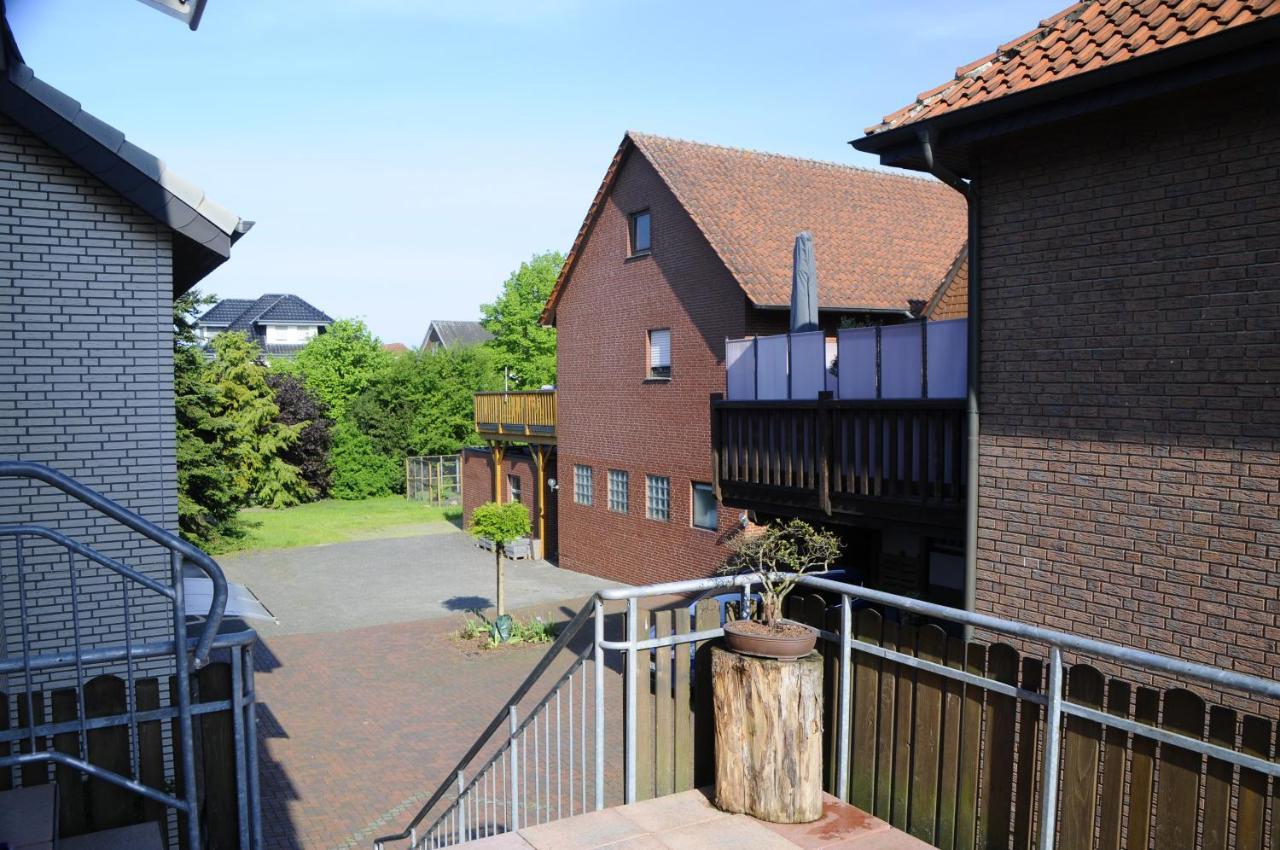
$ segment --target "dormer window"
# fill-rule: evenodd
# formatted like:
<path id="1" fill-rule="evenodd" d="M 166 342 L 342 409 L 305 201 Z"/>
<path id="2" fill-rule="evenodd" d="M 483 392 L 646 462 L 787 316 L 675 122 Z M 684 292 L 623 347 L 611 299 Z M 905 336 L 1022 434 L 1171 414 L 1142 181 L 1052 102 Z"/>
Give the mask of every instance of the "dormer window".
<path id="1" fill-rule="evenodd" d="M 649 209 L 630 214 L 629 220 L 630 256 L 636 256 L 650 253 L 651 247 L 651 223 Z"/>

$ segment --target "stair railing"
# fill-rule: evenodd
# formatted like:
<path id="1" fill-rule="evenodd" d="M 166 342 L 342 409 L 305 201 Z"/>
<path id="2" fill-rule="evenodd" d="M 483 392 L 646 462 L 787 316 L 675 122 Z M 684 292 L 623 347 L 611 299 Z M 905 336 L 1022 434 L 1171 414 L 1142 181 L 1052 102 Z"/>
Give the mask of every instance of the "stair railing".
<path id="1" fill-rule="evenodd" d="M 219 637 L 228 594 L 225 577 L 215 561 L 196 546 L 64 474 L 41 464 L 21 461 L 0 461 L 0 477 L 44 483 L 168 550 L 171 584 L 163 583 L 56 530 L 35 524 L 0 524 L 0 539 L 13 538 L 21 657 L 0 657 L 0 676 L 22 674 L 26 686 L 25 703 L 27 722 L 21 731 L 27 751 L 12 755 L 13 733 L 5 734 L 0 756 L 0 771 L 37 764 L 61 765 L 122 788 L 185 814 L 186 845 L 201 848 L 198 793 L 193 736 L 190 673 L 207 665 L 212 649 L 230 649 L 233 673 L 232 696 L 225 701 L 201 703 L 202 712 L 226 709 L 233 713 L 237 746 L 236 763 L 240 847 L 261 847 L 261 826 L 257 796 L 256 739 L 253 732 L 252 644 L 256 636 L 251 630 Z M 30 600 L 26 540 L 39 538 L 66 552 L 73 651 L 34 653 L 31 644 L 31 630 L 37 624 Z M 124 643 L 85 648 L 76 556 L 119 575 Z M 139 781 L 139 722 L 177 720 L 181 765 L 181 798 Z M 62 669 L 76 671 L 77 719 L 69 722 L 38 723 L 33 698 L 33 674 Z M 123 661 L 127 685 L 125 714 L 111 717 L 85 717 L 85 667 Z M 134 683 L 137 661 L 173 658 L 178 708 L 139 710 Z M 172 640 L 135 643 L 131 584 L 165 598 L 172 607 Z M 124 725 L 129 727 L 130 776 L 90 762 L 89 730 Z M 209 611 L 194 643 L 188 640 L 183 580 L 184 564 L 191 563 L 211 579 L 213 591 Z M 38 747 L 38 739 L 78 731 L 79 752 L 74 754 Z M 10 609 L 13 600 L 4 600 L 4 585 L 0 582 L 0 608 Z"/>
<path id="2" fill-rule="evenodd" d="M 400 833 L 375 838 L 374 845 L 381 850 L 385 843 L 408 840 L 410 848 L 443 847 L 573 814 L 603 808 L 603 635 L 603 602 L 593 596 L 564 627 L 546 653 L 501 708 L 472 745 Z M 521 721 L 518 714 L 521 702 L 568 649 L 567 667 Z M 573 651 L 569 646 L 594 616 L 596 638 Z M 587 673 L 588 658 L 594 650 L 593 676 Z M 438 809 L 452 792 L 453 796 L 443 810 Z M 587 697 L 590 678 L 594 693 Z M 472 764 L 483 757 L 477 768 Z"/>

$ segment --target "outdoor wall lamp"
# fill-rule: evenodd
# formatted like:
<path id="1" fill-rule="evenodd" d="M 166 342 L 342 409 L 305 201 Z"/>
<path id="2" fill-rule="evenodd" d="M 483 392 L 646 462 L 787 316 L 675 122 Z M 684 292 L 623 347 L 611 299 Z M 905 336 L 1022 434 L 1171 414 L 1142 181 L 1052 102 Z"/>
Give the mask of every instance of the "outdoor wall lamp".
<path id="1" fill-rule="evenodd" d="M 550 491 L 555 492 L 559 490 L 559 484 L 555 478 L 549 478 L 547 481 L 547 485 Z"/>

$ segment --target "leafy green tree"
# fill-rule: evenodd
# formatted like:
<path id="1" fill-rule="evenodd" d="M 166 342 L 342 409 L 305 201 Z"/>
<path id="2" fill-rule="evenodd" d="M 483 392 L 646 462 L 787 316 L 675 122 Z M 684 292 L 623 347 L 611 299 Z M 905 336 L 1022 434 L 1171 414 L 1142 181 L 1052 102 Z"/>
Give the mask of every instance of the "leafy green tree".
<path id="1" fill-rule="evenodd" d="M 279 421 L 279 409 L 266 379 L 267 369 L 258 362 L 259 349 L 242 333 L 222 333 L 213 340 L 214 358 L 205 371 L 205 379 L 215 391 L 221 413 L 231 424 L 231 429 L 216 443 L 222 458 L 231 470 L 235 486 L 252 497 L 257 504 L 273 508 L 287 507 L 310 499 L 311 492 L 298 469 L 283 458 L 282 453 L 294 444 L 306 423 L 286 425 Z"/>
<path id="2" fill-rule="evenodd" d="M 248 494 L 237 487 L 230 467 L 224 463 L 218 448 L 229 439 L 235 425 L 222 413 L 216 388 L 205 379 L 206 359 L 195 338 L 192 324 L 195 316 L 217 299 L 192 290 L 174 301 L 174 376 L 178 510 L 179 529 L 183 537 L 204 548 L 218 548 L 221 541 L 239 537 L 244 533 L 237 520 L 238 511 L 248 503 Z"/>
<path id="3" fill-rule="evenodd" d="M 497 358 L 491 349 L 483 345 L 449 349 L 440 349 L 420 356 L 420 370 L 425 373 L 426 404 L 416 412 L 410 436 L 410 445 L 414 453 L 423 455 L 454 454 L 466 446 L 480 443 L 474 424 L 474 393 L 502 389 L 503 379 Z"/>
<path id="4" fill-rule="evenodd" d="M 380 342 L 361 321 L 348 319 L 335 322 L 323 333 L 311 340 L 297 355 L 292 363 L 284 366 L 280 371 L 299 375 L 308 390 L 325 408 L 334 422 L 343 420 L 355 399 L 369 387 L 375 376 L 389 365 L 393 358 L 382 347 Z"/>
<path id="5" fill-rule="evenodd" d="M 505 615 L 505 575 L 503 560 L 507 547 L 515 541 L 532 533 L 529 511 L 519 502 L 498 503 L 490 502 L 479 506 L 473 511 L 469 531 L 475 538 L 491 541 L 494 546 L 496 570 L 496 615 L 500 618 Z"/>
<path id="6" fill-rule="evenodd" d="M 564 255 L 553 251 L 535 255 L 510 275 L 494 303 L 481 305 L 482 324 L 495 337 L 485 344 L 497 353 L 499 372 L 506 368 L 511 374 L 513 388 L 534 389 L 555 382 L 556 366 L 556 328 L 540 326 L 540 317 L 564 262 Z"/>
<path id="7" fill-rule="evenodd" d="M 348 420 L 338 423 L 332 432 L 330 495 L 338 499 L 357 500 L 396 492 L 403 487 L 403 464 L 380 450 L 372 438 L 362 432 L 355 423 Z"/>

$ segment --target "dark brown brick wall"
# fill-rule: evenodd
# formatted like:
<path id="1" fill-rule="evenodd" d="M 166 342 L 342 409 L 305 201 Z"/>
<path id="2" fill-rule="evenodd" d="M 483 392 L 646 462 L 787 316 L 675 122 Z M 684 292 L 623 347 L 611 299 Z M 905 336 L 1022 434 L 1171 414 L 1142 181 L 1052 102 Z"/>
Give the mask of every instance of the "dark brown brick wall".
<path id="1" fill-rule="evenodd" d="M 1273 678 L 1280 672 L 1280 592 L 1280 111 L 1274 78 L 1258 76 L 1002 140 L 982 150 L 977 172 L 982 204 L 982 432 L 979 609 Z"/>
<path id="2" fill-rule="evenodd" d="M 559 538 L 561 566 L 635 584 L 704 576 L 712 573 L 725 556 L 723 542 L 735 527 L 739 511 L 721 508 L 717 533 L 691 527 L 691 482 L 710 482 L 709 395 L 724 390 L 724 338 L 785 330 L 785 313 L 758 314 L 690 219 L 641 154 L 634 153 L 622 167 L 613 190 L 587 241 L 558 309 L 558 447 L 561 478 Z M 647 331 L 672 329 L 672 380 L 647 382 Z M 662 523 L 645 516 L 645 474 L 664 475 L 671 479 L 670 520 Z M 627 214 L 647 208 L 652 212 L 652 255 L 628 258 Z M 623 515 L 607 510 L 607 470 L 622 469 L 630 472 L 629 514 Z M 594 471 L 594 504 L 590 508 L 573 503 L 574 464 L 589 465 Z"/>
<path id="3" fill-rule="evenodd" d="M 476 507 L 493 500 L 493 463 L 491 453 L 486 449 L 467 448 L 462 452 L 463 478 L 463 525 L 469 528 L 471 515 Z M 521 502 L 529 510 L 534 539 L 538 538 L 538 509 L 536 497 L 537 483 L 536 468 L 531 456 L 524 449 L 510 448 L 505 451 L 503 462 L 502 497 L 505 501 L 509 496 L 507 475 L 517 475 L 521 485 Z M 546 509 L 547 551 L 553 558 L 556 550 L 557 498 L 555 494 L 548 494 Z M 546 475 L 548 479 L 557 477 L 554 453 L 548 462 Z"/>

